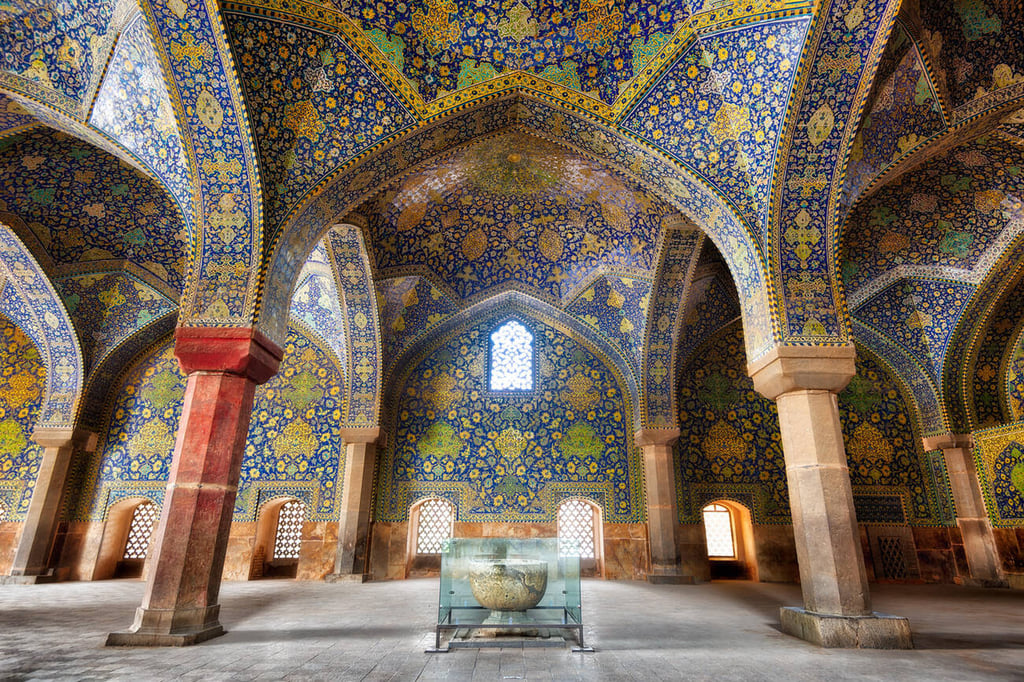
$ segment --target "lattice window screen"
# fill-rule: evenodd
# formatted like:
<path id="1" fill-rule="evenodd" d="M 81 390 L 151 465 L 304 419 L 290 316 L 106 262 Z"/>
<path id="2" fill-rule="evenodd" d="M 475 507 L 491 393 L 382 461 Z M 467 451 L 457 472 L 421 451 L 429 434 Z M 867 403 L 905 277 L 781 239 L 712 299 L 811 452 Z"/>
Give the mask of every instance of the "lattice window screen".
<path id="1" fill-rule="evenodd" d="M 444 541 L 451 537 L 452 523 L 452 506 L 448 501 L 441 499 L 431 499 L 422 503 L 419 507 L 416 550 L 417 554 L 436 554 L 441 552 Z"/>
<path id="2" fill-rule="evenodd" d="M 128 559 L 145 559 L 146 557 L 157 517 L 157 506 L 149 502 L 143 502 L 135 508 L 133 515 L 123 558 Z"/>
<path id="3" fill-rule="evenodd" d="M 301 536 L 304 517 L 304 503 L 293 499 L 282 506 L 279 512 L 273 559 L 298 559 L 301 542 Z"/>
<path id="4" fill-rule="evenodd" d="M 731 513 L 725 506 L 717 504 L 710 504 L 703 509 L 703 514 L 707 544 L 708 556 L 713 557 L 731 558 L 735 557 L 735 548 L 732 530 Z"/>
<path id="5" fill-rule="evenodd" d="M 510 320 L 491 334 L 490 379 L 490 390 L 533 390 L 533 336 L 526 327 L 514 320 Z"/>
<path id="6" fill-rule="evenodd" d="M 6 508 L 2 501 L 0 501 L 0 522 L 4 521 L 6 519 L 7 513 Z"/>
<path id="7" fill-rule="evenodd" d="M 577 555 L 581 558 L 586 559 L 595 558 L 595 541 L 594 512 L 592 506 L 581 500 L 568 500 L 559 505 L 558 518 L 558 528 L 559 550 L 560 555 Z"/>
<path id="8" fill-rule="evenodd" d="M 879 536 L 878 545 L 881 558 L 883 577 L 889 579 L 906 579 L 908 574 L 902 538 L 897 536 Z"/>

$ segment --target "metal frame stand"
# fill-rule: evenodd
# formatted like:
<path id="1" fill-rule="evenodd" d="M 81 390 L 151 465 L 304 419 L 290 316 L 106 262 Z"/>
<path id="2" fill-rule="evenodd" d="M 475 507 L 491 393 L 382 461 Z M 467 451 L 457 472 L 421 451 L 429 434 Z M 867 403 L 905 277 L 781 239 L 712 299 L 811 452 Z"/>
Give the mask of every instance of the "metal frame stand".
<path id="1" fill-rule="evenodd" d="M 446 653 L 456 648 L 517 647 L 524 648 L 562 646 L 566 640 L 564 636 L 560 642 L 553 642 L 534 637 L 511 640 L 503 640 L 498 638 L 467 641 L 453 641 L 459 630 L 465 630 L 467 635 L 473 630 L 552 630 L 575 631 L 576 646 L 572 647 L 572 652 L 590 653 L 595 652 L 593 648 L 585 645 L 583 629 L 582 612 L 579 621 L 566 607 L 540 607 L 530 610 L 558 609 L 562 611 L 560 622 L 529 621 L 510 623 L 465 622 L 459 623 L 453 622 L 453 611 L 459 610 L 485 612 L 490 613 L 490 608 L 466 606 L 449 608 L 446 617 L 435 626 L 435 646 L 424 651 L 428 653 Z M 445 648 L 441 648 L 442 631 L 450 631 L 454 633 L 446 644 Z"/>

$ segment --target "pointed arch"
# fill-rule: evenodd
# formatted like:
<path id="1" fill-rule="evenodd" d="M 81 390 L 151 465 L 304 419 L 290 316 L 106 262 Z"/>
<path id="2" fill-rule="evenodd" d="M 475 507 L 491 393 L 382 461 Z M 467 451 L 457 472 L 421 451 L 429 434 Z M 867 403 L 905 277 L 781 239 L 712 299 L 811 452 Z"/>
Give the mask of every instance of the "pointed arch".
<path id="1" fill-rule="evenodd" d="M 889 38 L 901 0 L 868 0 L 852 4 L 843 0 L 827 0 L 816 11 L 811 37 L 805 45 L 798 82 L 786 116 L 785 130 L 772 184 L 772 206 L 764 233 L 772 269 L 773 317 L 782 321 L 781 335 L 789 344 L 849 344 L 849 320 L 837 272 L 839 224 L 845 170 L 863 108 L 869 96 L 874 75 Z"/>
<path id="2" fill-rule="evenodd" d="M 507 291 L 462 310 L 436 326 L 404 348 L 402 352 L 388 362 L 382 377 L 382 385 L 386 387 L 383 395 L 384 401 L 382 412 L 391 413 L 397 401 L 392 387 L 402 385 L 415 364 L 413 360 L 427 347 L 437 344 L 440 340 L 457 335 L 467 327 L 489 319 L 495 325 L 511 316 L 533 318 L 546 324 L 550 324 L 584 342 L 594 354 L 609 361 L 618 379 L 627 389 L 627 395 L 634 422 L 639 418 L 635 411 L 639 401 L 639 388 L 637 378 L 628 359 L 620 349 L 598 335 L 596 331 L 567 314 L 548 304 L 518 291 Z"/>
<path id="3" fill-rule="evenodd" d="M 355 159 L 311 190 L 274 234 L 268 252 L 265 283 L 261 291 L 258 314 L 259 326 L 271 339 L 282 335 L 287 295 L 309 247 L 331 225 L 343 220 L 346 215 L 385 185 L 401 179 L 442 155 L 499 130 L 521 130 L 593 159 L 632 179 L 688 216 L 719 246 L 742 293 L 744 322 L 749 330 L 748 350 L 751 360 L 765 353 L 776 339 L 769 313 L 765 263 L 760 244 L 729 202 L 679 162 L 672 161 L 635 139 L 601 124 L 585 113 L 516 92 L 481 99 L 469 107 L 440 115 L 404 137 L 392 139 Z"/>
<path id="4" fill-rule="evenodd" d="M 154 47 L 169 87 L 170 101 L 180 125 L 183 145 L 190 175 L 196 180 L 193 203 L 197 220 L 191 274 L 181 301 L 180 324 L 186 326 L 227 325 L 245 327 L 252 325 L 256 302 L 254 297 L 260 277 L 260 261 L 263 245 L 262 189 L 257 157 L 242 91 L 218 5 L 200 0 L 183 0 L 171 3 L 146 0 L 140 3 L 154 35 Z M 284 339 L 287 323 L 289 286 L 283 294 L 280 341 Z M 208 142 L 214 135 L 219 143 L 215 145 Z M 301 261 L 292 274 L 297 276 Z"/>
<path id="5" fill-rule="evenodd" d="M 37 428 L 65 429 L 74 427 L 77 421 L 84 379 L 83 359 L 77 335 L 64 306 L 46 275 L 21 241 L 8 226 L 0 222 L 0 312 L 17 324 L 34 342 L 42 355 L 46 369 L 46 387 Z"/>
<path id="6" fill-rule="evenodd" d="M 659 248 L 659 259 L 645 327 L 644 350 L 641 368 L 640 414 L 638 428 L 675 428 L 678 423 L 678 414 L 675 378 L 679 372 L 677 352 L 683 320 L 683 311 L 691 294 L 694 272 L 702 250 L 704 236 L 691 224 L 683 223 L 665 228 Z"/>

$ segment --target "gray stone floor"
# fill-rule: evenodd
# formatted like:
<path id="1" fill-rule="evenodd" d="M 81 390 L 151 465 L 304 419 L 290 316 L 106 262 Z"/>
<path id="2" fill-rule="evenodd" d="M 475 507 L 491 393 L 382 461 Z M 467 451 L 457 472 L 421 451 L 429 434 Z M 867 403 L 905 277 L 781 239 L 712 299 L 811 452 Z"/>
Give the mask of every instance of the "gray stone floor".
<path id="1" fill-rule="evenodd" d="M 251 679 L 327 680 L 543 680 L 818 679 L 936 680 L 1024 679 L 1024 592 L 939 586 L 872 586 L 876 610 L 910 617 L 917 649 L 909 651 L 822 650 L 777 631 L 777 607 L 800 604 L 797 586 L 726 582 L 694 586 L 656 586 L 643 583 L 590 581 L 584 583 L 586 637 L 597 653 L 573 653 L 568 649 L 463 649 L 444 654 L 425 654 L 432 641 L 437 595 L 437 580 L 413 580 L 401 582 L 333 585 L 276 581 L 223 584 L 221 600 L 226 636 L 186 649 L 104 649 L 106 633 L 129 626 L 145 586 L 133 581 L 0 587 L 0 679 L 246 680 Z"/>

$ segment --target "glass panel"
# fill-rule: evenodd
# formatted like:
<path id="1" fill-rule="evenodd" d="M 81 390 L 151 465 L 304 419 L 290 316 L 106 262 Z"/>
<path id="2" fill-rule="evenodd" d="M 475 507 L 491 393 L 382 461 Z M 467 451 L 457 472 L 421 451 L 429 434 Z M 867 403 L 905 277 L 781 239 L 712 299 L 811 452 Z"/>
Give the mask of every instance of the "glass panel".
<path id="1" fill-rule="evenodd" d="M 708 553 L 708 557 L 735 557 L 735 551 L 731 523 L 731 515 L 727 508 L 721 505 L 710 505 L 704 508 L 703 513 Z"/>
<path id="2" fill-rule="evenodd" d="M 559 552 L 562 556 L 575 554 L 583 559 L 594 558 L 595 539 L 594 524 L 594 512 L 591 505 L 581 500 L 568 500 L 559 505 L 558 522 Z"/>
<path id="3" fill-rule="evenodd" d="M 537 625 L 562 624 L 565 613 L 579 621 L 581 602 L 578 556 L 558 556 L 558 539 L 470 538 L 445 541 L 442 553 L 438 622 L 469 625 L 485 623 L 499 625 L 526 623 Z"/>
<path id="4" fill-rule="evenodd" d="M 298 559 L 301 542 L 301 535 L 304 516 L 304 506 L 302 502 L 293 500 L 284 504 L 280 510 L 274 549 L 273 559 Z"/>
<path id="5" fill-rule="evenodd" d="M 533 390 L 533 335 L 521 324 L 514 320 L 510 320 L 491 334 L 490 373 L 490 390 Z"/>
<path id="6" fill-rule="evenodd" d="M 436 554 L 441 552 L 444 542 L 451 536 L 452 520 L 452 507 L 448 501 L 441 499 L 431 499 L 420 504 L 417 531 L 417 543 L 416 550 L 417 554 Z"/>
<path id="7" fill-rule="evenodd" d="M 138 505 L 134 510 L 123 559 L 145 559 L 157 516 L 157 508 L 153 503 L 145 502 Z"/>

